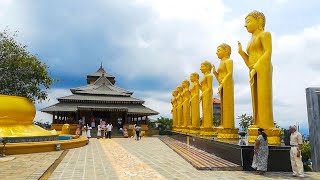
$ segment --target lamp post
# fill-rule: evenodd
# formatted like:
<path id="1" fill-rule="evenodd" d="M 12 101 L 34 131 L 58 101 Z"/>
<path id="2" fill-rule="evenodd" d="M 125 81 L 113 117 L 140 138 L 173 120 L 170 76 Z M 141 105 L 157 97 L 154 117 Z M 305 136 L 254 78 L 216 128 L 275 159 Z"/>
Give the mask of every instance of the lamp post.
<path id="1" fill-rule="evenodd" d="M 0 141 L 3 145 L 2 155 L 0 156 L 5 157 L 5 146 L 7 142 L 7 138 L 1 138 L 0 136 Z"/>

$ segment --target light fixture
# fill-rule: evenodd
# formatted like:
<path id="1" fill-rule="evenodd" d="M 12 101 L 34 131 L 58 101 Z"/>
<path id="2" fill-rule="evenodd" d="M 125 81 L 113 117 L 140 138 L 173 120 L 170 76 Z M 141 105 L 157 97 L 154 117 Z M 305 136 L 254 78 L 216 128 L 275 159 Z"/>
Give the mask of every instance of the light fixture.
<path id="1" fill-rule="evenodd" d="M 61 149 L 61 145 L 60 144 L 56 144 L 55 146 L 55 150 L 58 151 Z"/>

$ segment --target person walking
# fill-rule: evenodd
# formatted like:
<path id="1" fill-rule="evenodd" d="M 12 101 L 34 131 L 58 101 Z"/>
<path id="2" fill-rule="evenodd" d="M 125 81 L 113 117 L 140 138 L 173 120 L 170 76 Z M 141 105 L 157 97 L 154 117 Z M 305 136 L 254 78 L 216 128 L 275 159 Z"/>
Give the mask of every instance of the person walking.
<path id="1" fill-rule="evenodd" d="M 259 134 L 255 142 L 254 149 L 254 154 L 253 159 L 252 168 L 256 169 L 256 173 L 260 175 L 262 175 L 267 171 L 268 153 L 269 153 L 268 146 L 267 136 L 262 128 L 259 128 L 258 130 L 258 134 Z"/>
<path id="2" fill-rule="evenodd" d="M 291 145 L 290 153 L 290 157 L 293 174 L 294 177 L 299 177 L 303 178 L 304 176 L 304 172 L 302 158 L 301 152 L 302 148 L 302 144 L 303 144 L 302 140 L 302 136 L 297 130 L 296 126 L 290 126 L 289 128 L 291 133 L 290 138 L 290 147 Z"/>
<path id="3" fill-rule="evenodd" d="M 140 138 L 141 127 L 138 125 L 137 124 L 135 128 L 136 136 L 136 140 L 139 140 Z"/>
<path id="4" fill-rule="evenodd" d="M 101 135 L 102 128 L 100 124 L 99 124 L 97 128 L 97 139 L 99 139 L 100 138 L 102 134 Z"/>
<path id="5" fill-rule="evenodd" d="M 107 126 L 107 138 L 111 139 L 111 135 L 112 129 L 113 127 L 111 123 L 110 122 Z"/>

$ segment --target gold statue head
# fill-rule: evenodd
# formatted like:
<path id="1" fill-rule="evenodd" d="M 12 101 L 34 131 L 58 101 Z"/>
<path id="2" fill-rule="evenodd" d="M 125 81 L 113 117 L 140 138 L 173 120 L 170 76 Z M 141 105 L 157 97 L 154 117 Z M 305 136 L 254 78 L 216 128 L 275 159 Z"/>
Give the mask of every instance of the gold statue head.
<path id="1" fill-rule="evenodd" d="M 177 89 L 178 93 L 182 93 L 183 91 L 183 87 L 182 86 L 178 86 Z"/>
<path id="2" fill-rule="evenodd" d="M 172 94 L 175 98 L 178 94 L 178 91 L 177 90 L 173 90 L 175 91 L 172 91 Z"/>
<path id="3" fill-rule="evenodd" d="M 216 53 L 219 59 L 223 59 L 223 58 L 227 57 L 229 58 L 231 54 L 231 46 L 225 43 L 220 44 L 217 48 L 217 52 Z"/>
<path id="4" fill-rule="evenodd" d="M 212 65 L 209 61 L 206 61 L 201 64 L 201 69 L 200 67 L 201 72 L 205 74 L 206 73 L 211 73 Z"/>
<path id="5" fill-rule="evenodd" d="M 253 11 L 247 15 L 246 19 L 245 26 L 250 34 L 256 31 L 257 30 L 263 31 L 265 27 L 266 18 L 265 17 L 263 13 L 258 11 Z"/>
<path id="6" fill-rule="evenodd" d="M 190 77 L 190 81 L 193 82 L 200 80 L 199 79 L 199 74 L 195 72 L 191 74 Z"/>
<path id="7" fill-rule="evenodd" d="M 190 82 L 188 80 L 184 80 L 182 83 L 182 87 L 186 88 L 190 86 Z"/>

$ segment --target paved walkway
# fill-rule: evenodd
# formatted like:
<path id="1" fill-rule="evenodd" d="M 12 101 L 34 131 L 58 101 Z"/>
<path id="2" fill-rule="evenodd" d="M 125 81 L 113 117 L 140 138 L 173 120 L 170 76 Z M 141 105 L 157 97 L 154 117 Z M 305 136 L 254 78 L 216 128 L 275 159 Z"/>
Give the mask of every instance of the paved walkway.
<path id="1" fill-rule="evenodd" d="M 226 160 L 209 153 L 186 144 L 176 140 L 170 137 L 164 136 L 163 137 L 159 137 L 159 139 L 176 152 L 197 169 L 201 170 L 232 171 L 240 171 L 243 169 L 242 166 L 238 165 Z"/>
<path id="2" fill-rule="evenodd" d="M 71 149 L 51 175 L 50 179 L 86 179 L 90 180 L 101 179 L 181 179 L 211 179 L 289 179 L 296 179 L 291 177 L 291 173 L 279 173 L 269 172 L 264 176 L 255 175 L 251 172 L 239 171 L 200 171 L 196 169 L 170 148 L 157 138 L 144 138 L 140 141 L 136 141 L 130 138 L 126 139 L 90 139 L 89 145 L 81 148 Z M 19 179 L 38 179 L 51 165 L 60 155 L 62 151 L 56 152 L 40 153 L 20 155 L 16 155 L 14 160 L 0 163 L 0 179 L 8 179 L 12 180 Z M 320 173 L 307 173 L 307 179 L 320 179 Z"/>
<path id="3" fill-rule="evenodd" d="M 100 144 L 100 140 L 94 139 L 90 139 L 89 145 L 79 148 L 69 150 L 69 152 L 56 169 L 51 176 L 50 179 L 69 179 L 67 180 L 75 179 L 79 180 L 80 179 L 96 180 L 97 179 L 110 179 L 114 180 L 118 179 L 118 177 L 112 166 L 109 162 L 109 160 L 106 155 Z"/>
<path id="4" fill-rule="evenodd" d="M 27 154 L 14 155 L 15 159 L 11 161 L 3 162 L 0 163 L 0 180 L 7 179 L 13 180 L 28 179 L 39 179 L 42 175 L 55 161 L 60 155 L 63 151 L 56 151 L 54 152 Z"/>

